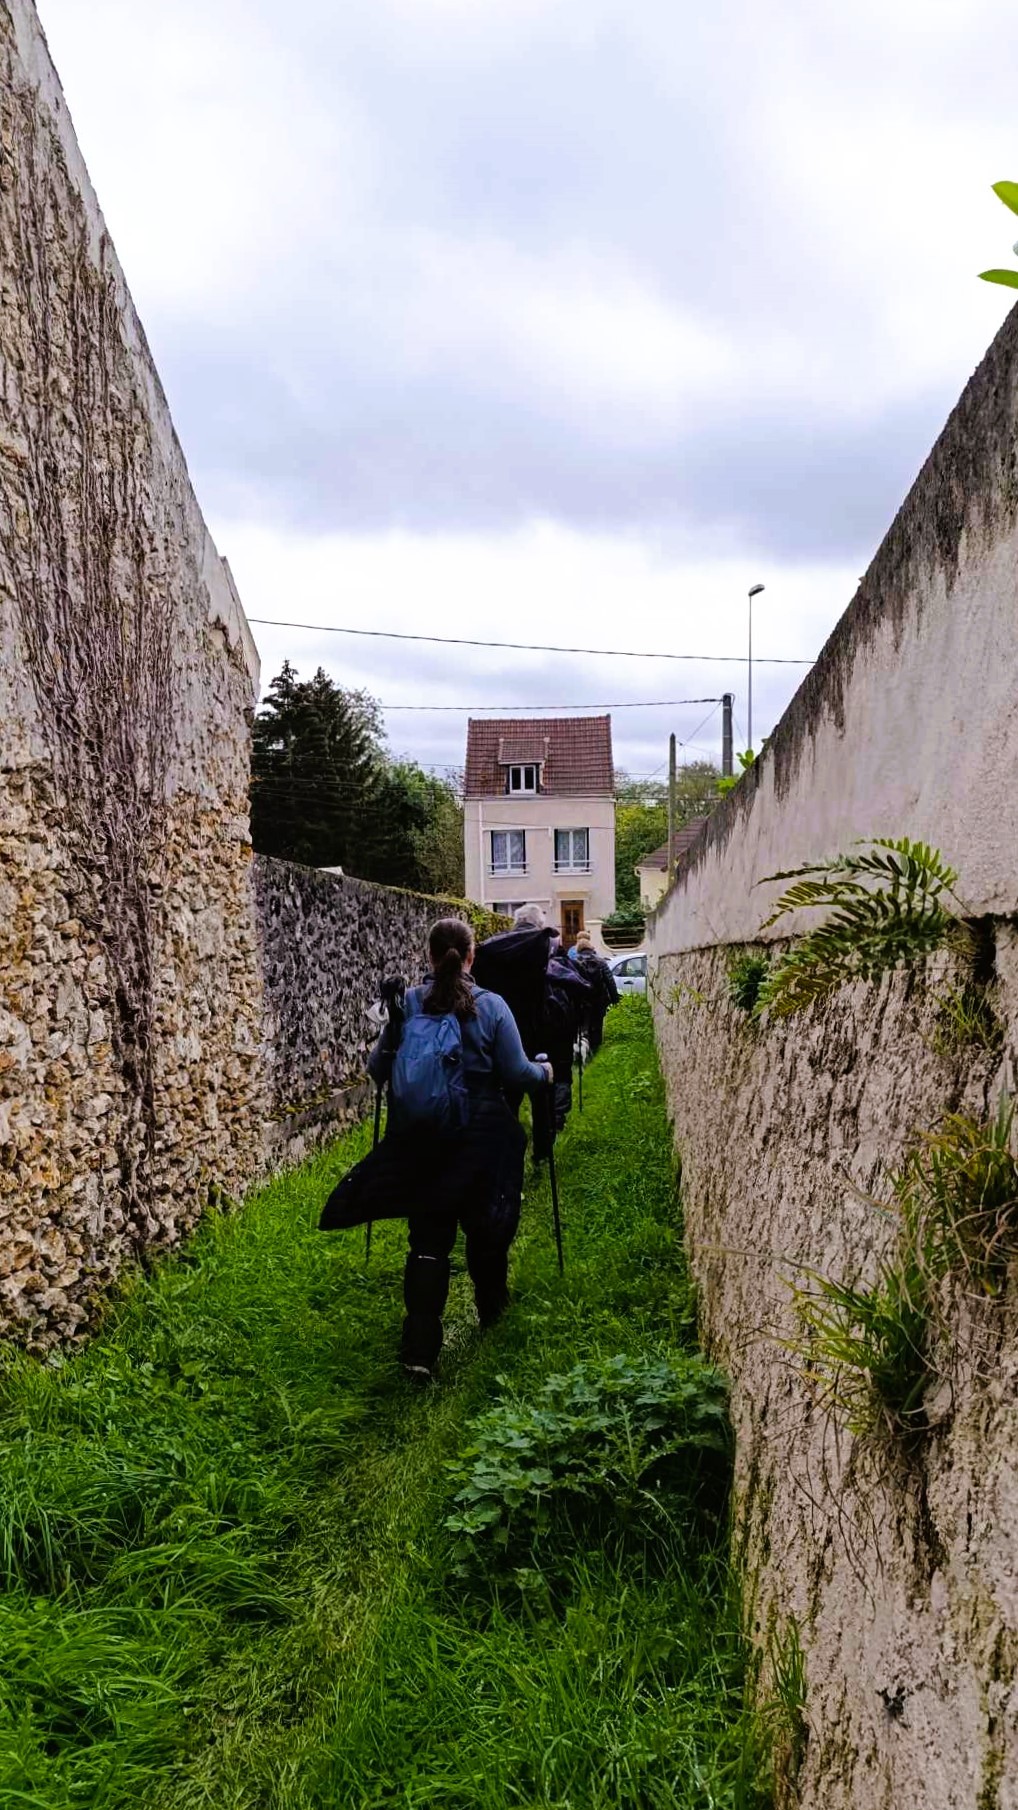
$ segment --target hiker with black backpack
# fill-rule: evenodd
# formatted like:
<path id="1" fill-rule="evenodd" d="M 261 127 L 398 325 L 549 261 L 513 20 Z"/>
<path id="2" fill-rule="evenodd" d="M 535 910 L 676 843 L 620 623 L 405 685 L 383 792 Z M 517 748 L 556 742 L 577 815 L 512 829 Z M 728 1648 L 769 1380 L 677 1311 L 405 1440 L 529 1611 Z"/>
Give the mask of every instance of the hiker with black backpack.
<path id="1" fill-rule="evenodd" d="M 618 988 L 608 962 L 596 952 L 589 933 L 581 931 L 569 953 L 569 960 L 590 986 L 590 998 L 586 1007 L 583 1026 L 590 1054 L 595 1055 L 602 1045 L 604 1020 L 608 1009 L 619 1002 Z"/>
<path id="2" fill-rule="evenodd" d="M 414 1381 L 430 1382 L 443 1343 L 442 1317 L 449 1288 L 451 1254 L 461 1225 L 466 1235 L 466 1258 L 481 1328 L 493 1326 L 508 1306 L 508 1255 L 520 1218 L 526 1136 L 506 1104 L 506 1093 L 543 1091 L 553 1078 L 550 1065 L 528 1060 L 512 1015 L 503 999 L 473 984 L 474 941 L 469 926 L 457 919 L 441 919 L 428 936 L 432 979 L 406 991 L 398 1042 L 385 1029 L 369 1058 L 368 1069 L 377 1086 L 390 1089 L 387 1133 L 374 1151 L 345 1176 L 328 1200 L 319 1225 L 331 1230 L 406 1215 L 410 1243 L 404 1271 L 405 1316 L 399 1353 L 404 1370 Z"/>
<path id="3" fill-rule="evenodd" d="M 554 1085 L 550 1112 L 543 1106 L 533 1112 L 533 1151 L 535 1163 L 547 1160 L 555 1134 L 562 1129 L 571 1106 L 573 1050 L 577 1031 L 590 991 L 584 979 L 561 954 L 558 930 L 547 924 L 540 906 L 528 905 L 515 912 L 513 929 L 490 937 L 477 947 L 474 973 L 480 984 L 505 999 L 519 1028 L 523 1045 L 529 1057 L 545 1051 L 553 1067 Z M 514 1112 L 519 1110 L 522 1092 L 509 1099 Z"/>

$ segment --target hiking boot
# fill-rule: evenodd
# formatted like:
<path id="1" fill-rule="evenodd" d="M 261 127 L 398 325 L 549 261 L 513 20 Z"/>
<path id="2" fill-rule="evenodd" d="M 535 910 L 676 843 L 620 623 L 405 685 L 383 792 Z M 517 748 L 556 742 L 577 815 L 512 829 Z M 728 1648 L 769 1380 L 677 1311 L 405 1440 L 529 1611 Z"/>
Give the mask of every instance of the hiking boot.
<path id="1" fill-rule="evenodd" d="M 503 1284 L 475 1290 L 475 1304 L 480 1327 L 483 1332 L 492 1328 L 503 1318 L 511 1303 L 511 1298 L 508 1288 Z"/>
<path id="2" fill-rule="evenodd" d="M 401 1363 L 403 1372 L 409 1383 L 418 1387 L 425 1387 L 431 1385 L 434 1381 L 434 1375 L 432 1370 L 427 1364 L 406 1362 Z"/>

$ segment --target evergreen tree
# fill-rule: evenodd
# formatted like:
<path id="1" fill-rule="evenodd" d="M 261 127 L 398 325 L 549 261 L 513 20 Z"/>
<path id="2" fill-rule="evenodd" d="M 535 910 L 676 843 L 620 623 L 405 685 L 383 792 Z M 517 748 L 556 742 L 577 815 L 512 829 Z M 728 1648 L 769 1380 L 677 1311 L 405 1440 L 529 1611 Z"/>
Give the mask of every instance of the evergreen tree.
<path id="1" fill-rule="evenodd" d="M 338 865 L 357 873 L 365 824 L 373 821 L 380 760 L 380 713 L 377 703 L 364 692 L 342 690 L 320 668 L 309 681 L 299 681 L 290 662 L 285 662 L 255 720 L 253 736 L 252 807 L 252 838 L 257 851 L 317 866 Z"/>
<path id="2" fill-rule="evenodd" d="M 463 884 L 462 809 L 454 789 L 408 760 L 393 761 L 385 749 L 380 705 L 367 692 L 342 689 L 320 668 L 311 680 L 299 681 L 292 665 L 285 661 L 254 721 L 251 802 L 252 842 L 259 852 L 315 866 L 339 866 L 356 877 L 428 891 L 461 893 Z"/>

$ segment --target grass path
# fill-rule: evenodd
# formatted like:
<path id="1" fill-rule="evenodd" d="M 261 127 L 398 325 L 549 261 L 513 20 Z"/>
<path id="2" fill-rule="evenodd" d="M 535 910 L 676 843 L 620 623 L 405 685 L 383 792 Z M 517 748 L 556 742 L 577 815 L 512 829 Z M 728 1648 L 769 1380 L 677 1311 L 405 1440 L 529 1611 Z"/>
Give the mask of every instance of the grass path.
<path id="1" fill-rule="evenodd" d="M 660 1082 L 643 1002 L 623 1002 L 558 1151 L 568 1270 L 558 1279 L 545 1184 L 529 1186 L 514 1264 L 514 1308 L 493 1335 L 476 1334 L 465 1275 L 455 1276 L 440 1387 L 421 1396 L 395 1371 L 404 1227 L 377 1227 L 370 1271 L 364 1272 L 362 1234 L 318 1235 L 316 1214 L 331 1183 L 366 1147 L 366 1129 L 262 1191 L 234 1218 L 210 1219 L 187 1250 L 133 1283 L 90 1348 L 52 1366 L 6 1355 L 0 1458 L 0 1804 L 46 1810 L 383 1810 L 672 1810 L 756 1810 L 765 1804 L 757 1720 L 743 1709 L 742 1653 L 723 1554 L 679 1543 L 665 1566 L 588 1539 L 567 1549 L 554 1607 L 464 1585 L 450 1567 L 448 1463 L 470 1446 L 472 1419 L 503 1397 L 526 1399 L 580 1360 L 690 1348 L 693 1328 Z"/>

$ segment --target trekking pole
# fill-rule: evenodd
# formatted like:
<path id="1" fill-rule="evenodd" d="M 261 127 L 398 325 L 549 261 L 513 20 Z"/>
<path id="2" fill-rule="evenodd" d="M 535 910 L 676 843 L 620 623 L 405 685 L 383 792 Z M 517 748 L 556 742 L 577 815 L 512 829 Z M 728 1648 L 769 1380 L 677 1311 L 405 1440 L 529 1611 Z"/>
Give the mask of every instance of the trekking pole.
<path id="1" fill-rule="evenodd" d="M 373 1149 L 377 1149 L 380 1139 L 383 1089 L 380 1083 L 376 1088 L 376 1094 L 374 1118 Z M 366 1224 L 365 1233 L 365 1265 L 370 1261 L 372 1233 L 372 1223 L 370 1219 Z"/>
<path id="2" fill-rule="evenodd" d="M 383 1048 L 390 1058 L 394 1056 L 400 1039 L 405 1011 L 404 1003 L 406 984 L 402 978 L 386 981 L 383 976 L 381 987 L 381 1002 L 386 1014 L 386 1020 L 383 1038 Z M 377 1148 L 380 1140 L 383 1093 L 387 1082 L 379 1081 L 376 1088 L 373 1141 L 373 1150 Z M 365 1265 L 370 1260 L 372 1233 L 372 1221 L 366 1222 L 365 1249 Z"/>
<path id="3" fill-rule="evenodd" d="M 557 1184 L 554 1149 L 555 1132 L 554 1113 L 553 1081 L 548 1081 L 547 1086 L 547 1106 L 549 1141 L 548 1153 L 549 1175 L 558 1263 L 560 1276 L 564 1275 L 564 1263 L 562 1233 Z M 548 1057 L 539 1055 L 535 1060 L 547 1063 Z"/>

